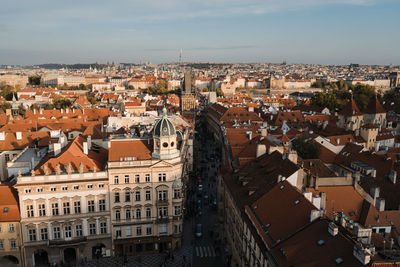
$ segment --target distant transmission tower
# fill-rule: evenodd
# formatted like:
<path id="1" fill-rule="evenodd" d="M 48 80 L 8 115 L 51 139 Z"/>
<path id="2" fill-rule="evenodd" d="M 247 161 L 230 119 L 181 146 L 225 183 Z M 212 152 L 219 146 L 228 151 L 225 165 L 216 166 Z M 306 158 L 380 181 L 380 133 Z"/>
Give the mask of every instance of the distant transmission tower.
<path id="1" fill-rule="evenodd" d="M 180 50 L 179 63 L 181 66 L 182 62 L 182 47 Z"/>

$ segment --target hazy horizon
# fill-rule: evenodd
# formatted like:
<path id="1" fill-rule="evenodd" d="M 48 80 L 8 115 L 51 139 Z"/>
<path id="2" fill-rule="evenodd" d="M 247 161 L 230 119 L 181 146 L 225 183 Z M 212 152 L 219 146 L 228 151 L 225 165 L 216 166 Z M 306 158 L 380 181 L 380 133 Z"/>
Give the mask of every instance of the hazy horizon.
<path id="1" fill-rule="evenodd" d="M 116 2 L 87 0 L 81 1 L 58 2 L 47 0 L 30 1 L 23 0 L 16 2 L 6 2 L 0 11 L 0 65 L 32 65 L 56 63 L 63 64 L 73 64 L 77 62 L 131 62 L 137 64 L 141 62 L 163 63 L 179 61 L 179 49 L 183 48 L 183 61 L 190 62 L 239 63 L 258 62 L 301 64 L 342 65 L 353 63 L 365 65 L 400 65 L 400 55 L 397 45 L 400 41 L 398 30 L 398 14 L 400 10 L 400 1 L 392 0 L 253 0 L 246 1 L 232 0 L 194 0 L 190 1 L 176 0 L 162 1 L 156 0 L 144 2 L 136 0 L 120 0 Z"/>

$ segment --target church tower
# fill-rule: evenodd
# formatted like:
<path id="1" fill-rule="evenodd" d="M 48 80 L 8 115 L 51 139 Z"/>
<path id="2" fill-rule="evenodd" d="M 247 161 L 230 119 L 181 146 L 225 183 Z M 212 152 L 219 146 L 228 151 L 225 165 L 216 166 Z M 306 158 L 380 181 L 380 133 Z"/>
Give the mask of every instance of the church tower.
<path id="1" fill-rule="evenodd" d="M 14 119 L 18 117 L 19 113 L 19 107 L 17 103 L 16 102 L 15 94 L 13 94 L 12 105 L 11 110 L 12 108 L 12 115 Z"/>

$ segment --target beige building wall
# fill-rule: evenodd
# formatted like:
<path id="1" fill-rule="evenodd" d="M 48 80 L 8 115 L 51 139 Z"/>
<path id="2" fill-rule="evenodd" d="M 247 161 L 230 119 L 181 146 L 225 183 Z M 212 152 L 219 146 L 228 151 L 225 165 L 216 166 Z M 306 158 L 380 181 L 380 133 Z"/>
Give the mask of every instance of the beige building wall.
<path id="1" fill-rule="evenodd" d="M 19 221 L 11 221 L 9 222 L 0 222 L 0 264 L 5 260 L 11 261 L 11 262 L 16 260 L 21 266 L 25 266 L 23 260 L 22 242 L 21 235 L 21 229 Z"/>

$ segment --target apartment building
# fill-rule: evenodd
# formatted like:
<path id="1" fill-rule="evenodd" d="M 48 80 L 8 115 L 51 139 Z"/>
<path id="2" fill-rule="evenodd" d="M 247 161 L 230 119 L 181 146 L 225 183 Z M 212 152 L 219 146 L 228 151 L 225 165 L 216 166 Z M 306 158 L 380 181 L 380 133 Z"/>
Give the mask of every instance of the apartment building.
<path id="1" fill-rule="evenodd" d="M 19 172 L 16 185 L 18 191 L 21 214 L 21 224 L 24 243 L 24 252 L 26 260 L 26 266 L 37 266 L 49 264 L 59 264 L 63 263 L 73 265 L 84 259 L 91 259 L 100 256 L 110 255 L 111 245 L 108 185 L 108 177 L 105 169 L 108 151 L 94 144 L 79 135 L 70 143 L 63 147 L 58 143 L 50 153 L 27 175 L 23 175 Z"/>
<path id="2" fill-rule="evenodd" d="M 183 133 L 177 130 L 166 114 L 166 109 L 164 108 L 162 117 L 156 121 L 151 135 L 140 138 L 115 138 L 110 140 L 110 145 L 108 165 L 111 205 L 112 235 L 115 255 L 135 255 L 140 253 L 170 251 L 181 246 L 183 226 L 183 220 L 184 186 L 191 163 L 192 148 L 188 130 Z"/>
<path id="3" fill-rule="evenodd" d="M 20 264 L 20 266 L 25 266 L 23 263 L 23 257 L 20 220 L 20 215 L 16 193 L 14 189 L 8 186 L 1 185 L 0 188 L 0 257 L 0 266 L 6 266 L 11 265 Z"/>

